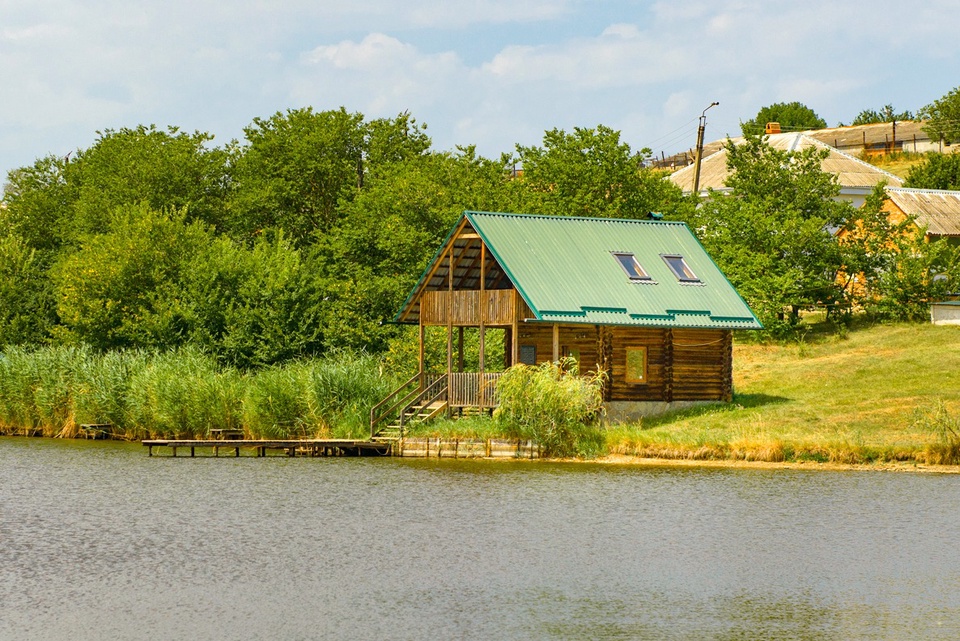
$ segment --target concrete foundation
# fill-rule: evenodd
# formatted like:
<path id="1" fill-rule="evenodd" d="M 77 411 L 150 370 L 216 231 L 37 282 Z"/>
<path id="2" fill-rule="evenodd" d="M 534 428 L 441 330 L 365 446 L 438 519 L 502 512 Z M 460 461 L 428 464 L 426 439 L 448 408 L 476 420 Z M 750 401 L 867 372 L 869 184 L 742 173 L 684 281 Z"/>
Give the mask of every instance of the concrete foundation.
<path id="1" fill-rule="evenodd" d="M 670 412 L 708 405 L 720 405 L 720 401 L 696 401 L 652 402 L 611 401 L 605 404 L 606 412 L 606 420 L 611 423 L 622 423 L 635 422 L 644 417 L 656 416 Z"/>

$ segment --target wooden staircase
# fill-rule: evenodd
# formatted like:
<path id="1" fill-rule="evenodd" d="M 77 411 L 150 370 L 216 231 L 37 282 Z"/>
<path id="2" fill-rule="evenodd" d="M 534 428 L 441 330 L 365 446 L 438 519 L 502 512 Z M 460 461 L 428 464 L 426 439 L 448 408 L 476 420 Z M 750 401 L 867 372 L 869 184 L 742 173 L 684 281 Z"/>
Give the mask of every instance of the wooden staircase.
<path id="1" fill-rule="evenodd" d="M 418 374 L 398 388 L 371 410 L 371 441 L 395 441 L 403 438 L 405 430 L 412 425 L 428 421 L 447 411 L 448 406 L 447 393 L 447 376 L 440 376 L 425 386 L 425 376 Z"/>
<path id="2" fill-rule="evenodd" d="M 373 436 L 372 440 L 399 440 L 403 435 L 404 430 L 415 424 L 426 422 L 438 416 L 446 411 L 448 406 L 447 401 L 435 401 L 428 403 L 411 405 L 403 410 L 402 415 L 398 415 L 395 419 L 379 428 Z"/>

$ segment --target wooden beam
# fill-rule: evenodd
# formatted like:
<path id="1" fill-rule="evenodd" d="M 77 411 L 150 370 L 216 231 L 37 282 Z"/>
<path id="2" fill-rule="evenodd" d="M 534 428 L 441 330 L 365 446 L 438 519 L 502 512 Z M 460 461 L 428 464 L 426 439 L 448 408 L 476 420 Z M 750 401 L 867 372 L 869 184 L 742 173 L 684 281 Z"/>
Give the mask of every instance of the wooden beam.
<path id="1" fill-rule="evenodd" d="M 515 311 L 512 323 L 511 360 L 511 364 L 515 365 L 519 363 L 519 324 L 518 320 L 519 314 L 519 294 L 516 290 L 512 290 L 514 301 L 514 309 Z"/>

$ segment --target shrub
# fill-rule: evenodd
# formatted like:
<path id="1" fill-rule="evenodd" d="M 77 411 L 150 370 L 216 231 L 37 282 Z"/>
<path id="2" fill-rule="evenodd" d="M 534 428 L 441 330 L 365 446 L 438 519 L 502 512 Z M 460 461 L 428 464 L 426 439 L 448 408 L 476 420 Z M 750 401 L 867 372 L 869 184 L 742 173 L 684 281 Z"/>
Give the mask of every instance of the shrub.
<path id="1" fill-rule="evenodd" d="M 497 387 L 501 403 L 493 415 L 507 435 L 535 441 L 544 448 L 544 453 L 550 456 L 567 456 L 591 453 L 600 447 L 602 440 L 596 427 L 596 422 L 602 412 L 602 374 L 584 377 L 579 376 L 575 360 L 563 359 L 557 363 L 545 363 L 537 367 L 517 365 L 510 368 L 501 376 Z"/>
<path id="2" fill-rule="evenodd" d="M 938 399 L 931 409 L 916 408 L 915 413 L 914 426 L 925 431 L 932 432 L 936 438 L 936 442 L 928 445 L 924 452 L 927 463 L 932 464 L 960 464 L 960 419 L 951 415 L 942 399 Z"/>

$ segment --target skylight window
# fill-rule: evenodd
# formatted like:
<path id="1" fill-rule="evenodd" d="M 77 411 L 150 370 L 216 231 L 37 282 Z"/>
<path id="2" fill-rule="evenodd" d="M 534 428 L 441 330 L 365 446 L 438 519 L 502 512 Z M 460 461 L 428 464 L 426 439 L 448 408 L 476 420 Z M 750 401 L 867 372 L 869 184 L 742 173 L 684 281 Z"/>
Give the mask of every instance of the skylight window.
<path id="1" fill-rule="evenodd" d="M 619 263 L 626 274 L 631 281 L 649 281 L 652 279 L 639 264 L 634 254 L 630 253 L 624 253 L 614 252 L 613 255 Z"/>
<path id="2" fill-rule="evenodd" d="M 694 273 L 686 263 L 682 255 L 661 255 L 664 261 L 680 282 L 696 283 L 701 281 Z"/>

